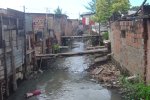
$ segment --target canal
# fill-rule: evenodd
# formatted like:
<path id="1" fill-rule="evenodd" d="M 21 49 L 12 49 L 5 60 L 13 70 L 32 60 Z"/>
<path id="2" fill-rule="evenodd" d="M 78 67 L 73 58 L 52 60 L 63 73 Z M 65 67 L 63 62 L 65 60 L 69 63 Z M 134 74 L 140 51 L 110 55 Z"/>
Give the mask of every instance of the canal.
<path id="1" fill-rule="evenodd" d="M 90 79 L 89 75 L 88 74 L 85 70 L 86 69 L 93 63 L 93 57 L 92 55 L 90 55 L 85 56 L 78 56 L 63 58 L 57 58 L 49 67 L 43 74 L 38 74 L 37 77 L 23 82 L 24 83 L 21 83 L 17 91 L 11 95 L 8 99 L 9 100 L 26 100 L 26 98 L 24 96 L 25 93 L 32 91 L 37 89 L 42 91 L 42 93 L 41 95 L 29 98 L 28 100 L 121 100 L 120 96 L 115 92 L 115 91 L 104 88 L 99 84 L 93 81 L 93 79 Z M 75 42 L 72 44 L 77 46 L 70 50 L 74 52 L 83 51 L 84 49 L 84 44 L 81 42 Z"/>

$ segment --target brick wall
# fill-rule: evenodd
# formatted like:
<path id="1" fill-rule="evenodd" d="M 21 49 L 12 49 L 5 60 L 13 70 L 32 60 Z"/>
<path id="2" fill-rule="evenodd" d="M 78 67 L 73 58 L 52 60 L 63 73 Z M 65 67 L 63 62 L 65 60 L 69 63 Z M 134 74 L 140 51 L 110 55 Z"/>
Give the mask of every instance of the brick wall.
<path id="1" fill-rule="evenodd" d="M 143 78 L 144 72 L 144 42 L 142 34 L 143 34 L 143 21 L 141 20 L 135 20 L 131 21 L 118 21 L 111 23 L 111 27 L 110 29 L 111 33 L 110 33 L 112 49 L 113 58 L 120 64 L 123 69 L 127 69 L 131 74 L 138 74 L 142 76 Z"/>
<path id="2" fill-rule="evenodd" d="M 150 82 L 150 20 L 147 20 L 147 23 L 148 35 L 147 48 L 147 82 Z"/>

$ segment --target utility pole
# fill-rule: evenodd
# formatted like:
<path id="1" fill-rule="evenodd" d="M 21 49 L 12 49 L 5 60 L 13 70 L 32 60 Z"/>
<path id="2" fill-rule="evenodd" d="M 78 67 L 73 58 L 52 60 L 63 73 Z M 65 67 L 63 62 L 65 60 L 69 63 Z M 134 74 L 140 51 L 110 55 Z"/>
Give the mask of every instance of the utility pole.
<path id="1" fill-rule="evenodd" d="M 25 14 L 25 6 L 23 6 L 23 14 L 24 28 L 24 78 L 26 78 L 27 70 L 27 64 L 26 51 L 27 53 L 26 46 L 26 27 Z"/>

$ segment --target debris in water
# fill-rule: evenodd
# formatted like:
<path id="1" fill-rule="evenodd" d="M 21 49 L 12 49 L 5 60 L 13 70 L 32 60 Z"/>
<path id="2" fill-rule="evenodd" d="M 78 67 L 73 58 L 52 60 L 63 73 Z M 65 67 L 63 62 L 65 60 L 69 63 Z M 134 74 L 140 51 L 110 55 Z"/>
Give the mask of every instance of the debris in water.
<path id="1" fill-rule="evenodd" d="M 43 74 L 43 72 L 40 68 L 38 71 L 39 72 L 42 74 Z"/>
<path id="2" fill-rule="evenodd" d="M 27 93 L 26 94 L 26 98 L 31 98 L 29 97 L 40 95 L 42 93 L 41 90 L 34 90 L 34 91 Z"/>

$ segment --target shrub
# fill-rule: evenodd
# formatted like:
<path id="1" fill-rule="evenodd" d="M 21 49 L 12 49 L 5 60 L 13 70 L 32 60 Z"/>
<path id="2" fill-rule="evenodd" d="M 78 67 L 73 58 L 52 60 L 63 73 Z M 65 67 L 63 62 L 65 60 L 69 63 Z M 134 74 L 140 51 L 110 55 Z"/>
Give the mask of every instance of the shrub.
<path id="1" fill-rule="evenodd" d="M 109 38 L 109 33 L 107 32 L 105 32 L 102 36 L 104 40 L 108 40 Z"/>
<path id="2" fill-rule="evenodd" d="M 132 82 L 125 79 L 127 78 L 122 78 L 121 81 L 123 87 L 125 92 L 125 100 L 150 100 L 150 86 L 149 85 L 145 85 L 144 82 L 141 81 L 137 82 Z"/>
<path id="3" fill-rule="evenodd" d="M 61 50 L 60 49 L 58 44 L 54 44 L 52 47 L 53 51 L 53 53 L 57 53 Z"/>

